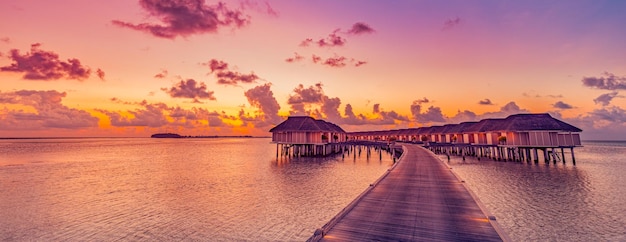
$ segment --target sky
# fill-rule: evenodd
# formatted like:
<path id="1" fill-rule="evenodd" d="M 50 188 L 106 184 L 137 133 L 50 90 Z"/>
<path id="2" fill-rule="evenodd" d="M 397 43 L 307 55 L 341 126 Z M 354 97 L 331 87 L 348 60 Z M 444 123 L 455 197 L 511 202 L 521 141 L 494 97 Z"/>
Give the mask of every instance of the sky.
<path id="1" fill-rule="evenodd" d="M 336 0 L 302 1 L 298 0 L 238 1 L 115 0 L 101 1 L 65 0 L 0 0 L 0 137 L 146 137 L 154 133 L 171 132 L 183 135 L 270 135 L 268 130 L 292 115 L 306 115 L 336 123 L 347 131 L 383 130 L 438 125 L 493 118 L 503 118 L 515 113 L 545 113 L 583 129 L 582 138 L 592 140 L 626 140 L 626 43 L 626 1 L 558 1 L 534 0 L 526 1 Z"/>

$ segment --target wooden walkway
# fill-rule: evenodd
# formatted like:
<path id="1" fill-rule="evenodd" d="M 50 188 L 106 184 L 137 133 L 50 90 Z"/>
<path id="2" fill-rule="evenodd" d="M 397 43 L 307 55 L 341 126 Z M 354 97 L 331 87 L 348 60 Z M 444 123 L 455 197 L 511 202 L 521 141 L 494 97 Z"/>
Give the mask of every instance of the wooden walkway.
<path id="1" fill-rule="evenodd" d="M 416 145 L 405 145 L 405 153 L 403 157 L 393 170 L 374 187 L 356 200 L 346 211 L 341 213 L 321 230 L 315 231 L 319 235 L 323 234 L 322 241 L 499 241 L 503 240 L 482 210 L 464 186 L 444 164 L 428 150 Z M 314 235 L 311 239 L 316 240 Z"/>

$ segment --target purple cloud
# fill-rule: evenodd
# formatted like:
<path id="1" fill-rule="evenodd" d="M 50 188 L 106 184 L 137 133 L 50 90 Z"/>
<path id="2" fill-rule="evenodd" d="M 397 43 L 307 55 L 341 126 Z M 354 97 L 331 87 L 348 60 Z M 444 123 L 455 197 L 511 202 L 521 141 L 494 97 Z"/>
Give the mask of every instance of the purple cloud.
<path id="1" fill-rule="evenodd" d="M 483 99 L 482 101 L 481 99 L 478 103 L 478 104 L 483 105 L 493 105 L 492 101 L 489 99 Z"/>
<path id="2" fill-rule="evenodd" d="M 140 6 L 147 12 L 149 16 L 157 19 L 162 23 L 145 23 L 135 24 L 118 20 L 111 21 L 115 25 L 151 34 L 156 37 L 173 39 L 179 36 L 185 37 L 190 35 L 216 32 L 219 28 L 224 27 L 240 28 L 250 24 L 250 17 L 246 15 L 240 10 L 232 10 L 227 7 L 226 3 L 220 2 L 214 5 L 207 5 L 204 0 L 139 0 Z"/>
<path id="3" fill-rule="evenodd" d="M 211 71 L 211 73 L 228 70 L 228 63 L 225 62 L 220 60 L 212 59 L 208 62 L 203 64 L 209 67 Z"/>
<path id="4" fill-rule="evenodd" d="M 322 64 L 327 66 L 334 67 L 342 67 L 346 66 L 346 62 L 347 58 L 343 56 L 339 56 L 337 57 L 330 57 L 325 60 Z"/>
<path id="5" fill-rule="evenodd" d="M 52 128 L 71 129 L 78 129 L 98 126 L 98 118 L 94 117 L 86 111 L 67 107 L 61 103 L 66 96 L 66 92 L 60 92 L 53 90 L 48 91 L 20 90 L 20 91 L 0 93 L 0 103 L 19 104 L 31 107 L 37 112 L 25 112 L 22 110 L 6 110 L 5 114 L 0 116 L 0 129 L 11 130 L 35 130 Z"/>
<path id="6" fill-rule="evenodd" d="M 603 94 L 599 96 L 593 100 L 596 104 L 600 104 L 603 106 L 608 106 L 610 103 L 615 97 L 619 97 L 618 94 L 618 92 L 614 91 L 614 92 Z"/>
<path id="7" fill-rule="evenodd" d="M 221 60 L 211 59 L 209 62 L 201 64 L 209 67 L 211 71 L 210 73 L 214 73 L 217 79 L 218 79 L 217 83 L 224 85 L 237 85 L 240 83 L 254 83 L 260 79 L 256 74 L 252 73 L 248 74 L 244 74 L 237 72 L 229 70 L 229 64 Z"/>
<path id="8" fill-rule="evenodd" d="M 104 81 L 105 79 L 105 72 L 103 70 L 99 69 L 97 69 L 96 72 L 97 75 L 100 80 Z"/>
<path id="9" fill-rule="evenodd" d="M 134 117 L 128 117 L 124 116 L 117 112 L 108 111 L 104 110 L 98 110 L 101 112 L 106 114 L 109 118 L 112 126 L 121 127 L 137 126 L 154 127 L 161 127 L 168 124 L 164 111 L 168 109 L 167 105 L 163 104 L 149 104 L 145 102 L 143 104 L 143 109 L 138 109 L 131 111 L 127 111 Z"/>
<path id="10" fill-rule="evenodd" d="M 271 124 L 275 124 L 279 123 L 283 120 L 278 114 L 279 109 L 280 111 L 280 106 L 275 98 L 273 93 L 270 88 L 271 84 L 267 82 L 266 84 L 255 87 L 246 91 L 244 94 L 251 106 L 260 109 L 262 115 L 262 120 Z M 258 126 L 258 124 L 254 126 Z"/>
<path id="11" fill-rule="evenodd" d="M 605 90 L 626 90 L 626 76 L 617 76 L 608 72 L 603 73 L 604 77 L 583 77 L 582 81 L 583 85 L 587 87 Z"/>
<path id="12" fill-rule="evenodd" d="M 159 73 L 155 74 L 154 77 L 155 78 L 163 79 L 163 78 L 167 77 L 168 73 L 168 71 L 164 69 Z"/>
<path id="13" fill-rule="evenodd" d="M 294 57 L 292 57 L 285 59 L 286 62 L 291 63 L 297 62 L 301 61 L 305 59 L 305 57 L 300 55 L 296 52 L 294 52 Z"/>
<path id="14" fill-rule="evenodd" d="M 414 101 L 410 108 L 413 118 L 416 122 L 424 124 L 431 123 L 439 123 L 444 122 L 447 120 L 446 119 L 443 115 L 441 109 L 438 107 L 431 106 L 424 112 L 422 112 L 422 104 L 416 101 Z"/>
<path id="15" fill-rule="evenodd" d="M 348 34 L 358 35 L 361 34 L 372 33 L 376 31 L 368 25 L 368 24 L 360 22 L 357 22 L 352 26 L 350 30 L 347 31 Z"/>
<path id="16" fill-rule="evenodd" d="M 333 33 L 329 34 L 327 38 L 325 39 L 320 39 L 316 42 L 319 47 L 327 47 L 344 46 L 346 43 L 346 39 L 338 35 L 337 32 L 340 30 L 335 30 Z"/>
<path id="17" fill-rule="evenodd" d="M 575 108 L 572 105 L 565 103 L 561 101 L 557 101 L 557 102 L 553 104 L 553 107 L 559 109 L 570 109 Z"/>
<path id="18" fill-rule="evenodd" d="M 89 67 L 83 66 L 78 59 L 69 59 L 66 61 L 61 61 L 56 53 L 48 51 L 39 50 L 41 44 L 37 43 L 31 45 L 30 51 L 23 55 L 16 49 L 11 49 L 9 58 L 13 61 L 12 65 L 0 67 L 0 71 L 24 73 L 23 79 L 28 80 L 57 80 L 62 78 L 73 79 L 81 81 L 90 77 L 91 71 Z M 99 74 L 104 72 L 100 70 Z"/>
<path id="19" fill-rule="evenodd" d="M 461 19 L 458 17 L 457 17 L 453 19 L 447 19 L 444 23 L 443 30 L 447 30 L 451 29 L 456 26 L 460 24 L 461 23 Z"/>
<path id="20" fill-rule="evenodd" d="M 167 93 L 173 98 L 187 98 L 194 99 L 194 102 L 199 102 L 198 98 L 199 99 L 204 99 L 215 100 L 217 99 L 213 96 L 214 92 L 212 91 L 208 91 L 206 84 L 202 83 L 198 83 L 193 79 L 188 79 L 185 81 L 181 80 L 178 84 L 169 89 L 165 88 L 160 89 Z"/>

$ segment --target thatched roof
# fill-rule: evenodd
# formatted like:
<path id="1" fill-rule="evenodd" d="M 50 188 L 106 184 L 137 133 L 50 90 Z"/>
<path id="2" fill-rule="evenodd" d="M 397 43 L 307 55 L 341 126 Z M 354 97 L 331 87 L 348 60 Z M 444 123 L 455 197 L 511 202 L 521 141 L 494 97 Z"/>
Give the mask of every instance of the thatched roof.
<path id="1" fill-rule="evenodd" d="M 526 131 L 549 130 L 555 130 L 569 132 L 581 132 L 582 130 L 576 127 L 559 120 L 552 117 L 547 112 L 542 114 L 518 114 L 509 116 L 505 119 L 505 123 L 504 130 L 511 131 Z"/>
<path id="2" fill-rule="evenodd" d="M 466 122 L 458 124 L 448 124 L 441 126 L 421 127 L 417 129 L 412 129 L 407 133 L 420 135 L 439 134 L 474 133 L 480 132 L 517 131 L 549 131 L 572 132 L 582 132 L 582 130 L 576 127 L 562 121 L 554 118 L 548 113 L 540 113 L 538 114 L 519 114 L 511 115 L 503 119 L 484 119 L 478 122 Z M 357 132 L 353 134 L 370 134 L 379 135 L 385 133 L 396 133 L 407 134 L 406 130 L 391 130 L 387 131 L 369 131 Z"/>
<path id="3" fill-rule="evenodd" d="M 316 120 L 311 117 L 307 116 L 289 116 L 287 119 L 275 127 L 269 130 L 269 132 L 299 132 L 303 131 L 320 132 L 324 132 L 345 133 L 345 131 L 341 128 L 335 124 L 321 120 Z"/>

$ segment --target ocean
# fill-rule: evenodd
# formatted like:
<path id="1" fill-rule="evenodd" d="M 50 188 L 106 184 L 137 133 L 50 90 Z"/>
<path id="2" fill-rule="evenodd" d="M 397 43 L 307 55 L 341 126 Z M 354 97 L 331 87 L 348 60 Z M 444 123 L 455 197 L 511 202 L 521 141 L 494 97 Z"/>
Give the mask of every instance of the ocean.
<path id="1" fill-rule="evenodd" d="M 226 241 L 304 241 L 341 210 L 387 170 L 393 163 L 391 156 L 385 153 L 366 156 L 366 152 L 327 158 L 276 158 L 276 145 L 266 138 L 157 139 L 143 138 L 89 138 L 85 139 L 44 139 L 0 140 L 0 241 L 164 241 L 181 240 Z"/>
<path id="2" fill-rule="evenodd" d="M 0 241 L 67 241 L 122 240 L 143 241 L 180 240 L 241 241 L 304 241 L 384 173 L 394 162 L 389 154 L 367 156 L 354 153 L 325 158 L 276 158 L 276 145 L 266 138 L 160 139 L 138 138 L 87 138 L 83 139 L 44 139 L 0 140 Z M 514 241 L 626 241 L 626 142 L 588 142 L 575 149 L 577 165 L 572 165 L 570 157 L 566 154 L 567 164 L 502 162 L 454 157 L 448 162 Z"/>
<path id="3" fill-rule="evenodd" d="M 618 141 L 585 141 L 582 146 L 574 150 L 577 165 L 573 166 L 570 153 L 565 153 L 566 164 L 540 161 L 539 164 L 522 162 L 500 162 L 487 159 L 478 160 L 474 158 L 451 157 L 449 164 L 494 216 L 513 241 L 626 241 L 626 142 Z M 439 157 L 446 162 L 445 156 Z"/>

